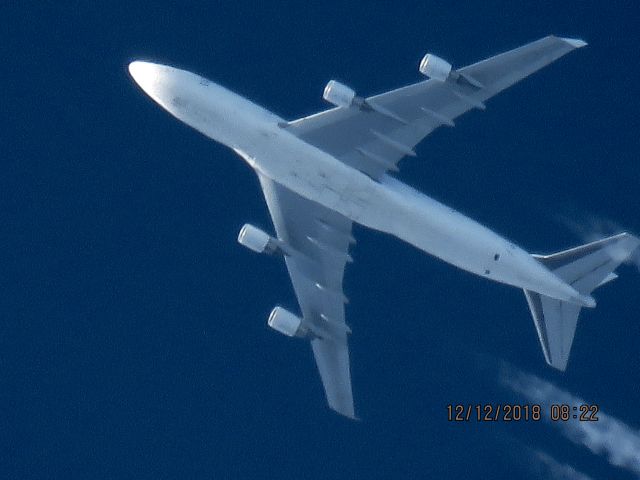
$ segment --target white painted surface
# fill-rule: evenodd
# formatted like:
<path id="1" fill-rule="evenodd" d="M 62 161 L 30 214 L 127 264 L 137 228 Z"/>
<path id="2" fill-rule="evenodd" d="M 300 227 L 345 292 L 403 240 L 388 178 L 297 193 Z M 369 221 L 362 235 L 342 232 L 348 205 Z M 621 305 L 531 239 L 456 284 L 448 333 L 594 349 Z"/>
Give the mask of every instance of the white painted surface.
<path id="1" fill-rule="evenodd" d="M 220 86 L 195 74 L 171 67 L 144 62 L 133 62 L 129 68 L 131 75 L 147 94 L 175 117 L 209 137 L 233 149 L 256 170 L 300 195 L 338 212 L 354 221 L 370 228 L 391 234 L 430 254 L 467 271 L 495 281 L 534 291 L 558 299 L 586 306 L 596 306 L 593 298 L 580 294 L 520 248 L 487 228 L 391 177 L 386 177 L 379 183 L 328 154 L 302 141 L 279 126 L 281 118 Z"/>

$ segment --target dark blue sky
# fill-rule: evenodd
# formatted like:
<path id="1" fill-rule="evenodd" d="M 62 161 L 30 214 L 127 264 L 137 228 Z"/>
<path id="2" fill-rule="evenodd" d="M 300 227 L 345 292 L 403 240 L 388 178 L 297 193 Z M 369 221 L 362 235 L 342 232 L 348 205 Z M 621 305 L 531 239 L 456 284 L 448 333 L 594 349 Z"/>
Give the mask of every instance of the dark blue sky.
<path id="1" fill-rule="evenodd" d="M 416 64 L 429 50 L 461 66 L 553 33 L 584 38 L 590 44 L 490 101 L 485 112 L 470 112 L 454 128 L 437 131 L 419 146 L 417 159 L 404 160 L 399 178 L 484 223 L 532 251 L 546 254 L 584 241 L 566 222 L 573 219 L 585 232 L 621 227 L 640 233 L 638 17 L 638 2 L 428 2 L 350 3 L 204 2 L 198 5 L 129 2 L 114 6 L 78 1 L 59 8 L 56 2 L 20 2 L 0 7 L 3 70 L 0 199 L 2 253 L 0 291 L 0 478 L 509 478 L 536 477 L 543 464 L 532 452 L 541 452 L 594 478 L 633 478 L 633 469 L 611 466 L 607 455 L 591 452 L 548 424 L 453 424 L 446 421 L 447 403 L 527 402 L 500 382 L 501 360 L 592 402 L 636 432 L 640 425 L 639 274 L 634 266 L 620 267 L 621 279 L 597 292 L 598 309 L 583 313 L 567 373 L 559 374 L 546 367 L 522 292 L 467 275 L 391 238 L 356 227 L 355 263 L 346 272 L 354 389 L 360 423 L 349 422 L 328 411 L 309 347 L 268 330 L 265 319 L 275 303 L 297 308 L 283 262 L 251 254 L 236 243 L 237 230 L 245 222 L 272 228 L 257 180 L 249 168 L 231 152 L 177 122 L 148 99 L 132 82 L 125 67 L 133 59 L 151 59 L 197 71 L 291 120 L 327 107 L 320 99 L 325 82 L 334 77 L 369 95 L 421 79 Z"/>

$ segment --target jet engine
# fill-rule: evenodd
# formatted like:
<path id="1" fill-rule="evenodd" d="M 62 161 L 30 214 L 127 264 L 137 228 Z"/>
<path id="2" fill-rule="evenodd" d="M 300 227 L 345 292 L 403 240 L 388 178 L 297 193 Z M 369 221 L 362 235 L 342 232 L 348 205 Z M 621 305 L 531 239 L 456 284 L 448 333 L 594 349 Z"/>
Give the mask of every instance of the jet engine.
<path id="1" fill-rule="evenodd" d="M 323 98 L 328 102 L 339 107 L 350 107 L 352 104 L 357 103 L 357 98 L 354 90 L 339 82 L 334 80 L 330 80 L 325 87 L 323 94 Z"/>
<path id="2" fill-rule="evenodd" d="M 309 336 L 311 332 L 304 326 L 302 319 L 282 307 L 276 306 L 271 312 L 268 318 L 268 325 L 275 330 L 289 337 L 305 337 Z"/>
<path id="3" fill-rule="evenodd" d="M 430 53 L 424 56 L 419 65 L 419 71 L 424 75 L 432 79 L 442 82 L 446 81 L 449 77 L 452 69 L 452 65 L 444 60 Z"/>
<path id="4" fill-rule="evenodd" d="M 257 253 L 266 253 L 271 254 L 277 252 L 279 247 L 277 241 L 272 237 L 260 229 L 250 224 L 245 224 L 241 229 L 238 236 L 238 242 L 245 247 Z"/>

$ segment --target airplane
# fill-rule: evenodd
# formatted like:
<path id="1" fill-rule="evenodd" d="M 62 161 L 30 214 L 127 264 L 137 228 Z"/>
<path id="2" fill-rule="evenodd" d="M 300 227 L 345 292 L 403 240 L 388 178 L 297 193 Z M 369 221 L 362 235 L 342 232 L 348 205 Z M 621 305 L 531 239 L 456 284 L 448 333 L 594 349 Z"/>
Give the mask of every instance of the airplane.
<path id="1" fill-rule="evenodd" d="M 256 172 L 275 228 L 275 237 L 247 223 L 239 230 L 238 242 L 254 252 L 283 256 L 300 308 L 300 315 L 276 305 L 268 317 L 268 326 L 285 335 L 310 341 L 329 407 L 343 416 L 356 420 L 351 381 L 348 340 L 351 330 L 345 321 L 345 304 L 349 301 L 342 290 L 345 264 L 353 261 L 348 251 L 355 242 L 351 232 L 353 223 L 394 236 L 439 259 L 484 278 L 523 289 L 530 309 L 546 363 L 559 370 L 565 371 L 581 308 L 597 306 L 591 291 L 618 277 L 613 271 L 639 247 L 640 240 L 627 232 L 551 255 L 533 255 L 484 226 L 397 180 L 392 173 L 398 170 L 398 162 L 406 156 L 416 157 L 414 147 L 439 126 L 454 126 L 454 119 L 472 109 L 484 110 L 486 100 L 575 49 L 585 46 L 584 40 L 549 36 L 459 69 L 432 53 L 424 55 L 418 70 L 428 79 L 370 97 L 358 96 L 354 90 L 335 80 L 328 81 L 322 97 L 335 107 L 290 122 L 202 76 L 166 65 L 134 60 L 129 66 L 130 75 L 142 90 L 170 114 L 211 139 L 232 149 Z"/>

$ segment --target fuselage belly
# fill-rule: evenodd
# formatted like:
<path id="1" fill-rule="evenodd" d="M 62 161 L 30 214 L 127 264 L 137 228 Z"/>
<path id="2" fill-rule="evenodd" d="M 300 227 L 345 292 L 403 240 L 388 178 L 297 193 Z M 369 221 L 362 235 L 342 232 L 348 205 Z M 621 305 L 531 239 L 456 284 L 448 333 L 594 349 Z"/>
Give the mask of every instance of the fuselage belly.
<path id="1" fill-rule="evenodd" d="M 132 67 L 132 74 L 150 96 L 173 115 L 210 138 L 232 148 L 257 171 L 304 197 L 335 211 L 364 226 L 393 235 L 425 252 L 467 271 L 495 281 L 534 291 L 557 299 L 583 304 L 590 302 L 520 248 L 484 226 L 391 177 L 385 177 L 379 182 L 296 137 L 280 126 L 283 121 L 280 117 L 212 82 L 192 73 L 166 66 L 135 62 L 139 67 Z"/>

